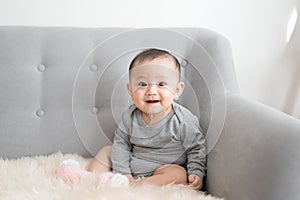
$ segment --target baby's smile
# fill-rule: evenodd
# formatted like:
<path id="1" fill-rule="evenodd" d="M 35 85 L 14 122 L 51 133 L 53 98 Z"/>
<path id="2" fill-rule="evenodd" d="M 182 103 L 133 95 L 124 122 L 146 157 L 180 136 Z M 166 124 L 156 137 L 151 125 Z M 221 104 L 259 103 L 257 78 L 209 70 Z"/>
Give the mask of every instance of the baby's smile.
<path id="1" fill-rule="evenodd" d="M 146 100 L 146 103 L 152 104 L 159 103 L 161 101 L 159 100 Z"/>

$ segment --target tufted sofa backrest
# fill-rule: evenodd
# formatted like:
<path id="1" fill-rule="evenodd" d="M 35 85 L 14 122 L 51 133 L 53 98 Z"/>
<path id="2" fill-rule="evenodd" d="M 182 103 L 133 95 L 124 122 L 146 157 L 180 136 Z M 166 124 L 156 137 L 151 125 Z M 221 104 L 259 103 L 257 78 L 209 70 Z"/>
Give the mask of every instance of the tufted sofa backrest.
<path id="1" fill-rule="evenodd" d="M 213 139 L 221 125 L 223 119 L 219 112 L 224 113 L 226 92 L 238 92 L 230 46 L 226 38 L 212 31 L 200 28 L 136 29 L 114 28 L 74 28 L 1 26 L 0 31 L 0 156 L 10 158 L 28 155 L 47 154 L 59 151 L 66 153 L 77 153 L 84 156 L 92 156 L 103 146 L 111 143 L 115 129 L 120 119 L 122 111 L 131 103 L 125 87 L 129 62 L 139 52 L 144 49 L 154 47 L 168 50 L 180 59 L 183 71 L 183 80 L 186 84 L 186 89 L 178 101 L 199 117 L 201 125 L 205 133 L 212 136 L 207 142 L 213 144 Z"/>

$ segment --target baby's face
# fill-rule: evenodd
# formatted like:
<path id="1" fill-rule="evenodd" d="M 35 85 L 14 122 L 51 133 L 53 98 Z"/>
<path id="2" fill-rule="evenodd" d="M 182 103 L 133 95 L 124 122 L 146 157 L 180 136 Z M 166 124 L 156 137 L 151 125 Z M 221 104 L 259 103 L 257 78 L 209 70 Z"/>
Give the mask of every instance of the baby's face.
<path id="1" fill-rule="evenodd" d="M 185 84 L 179 82 L 179 72 L 173 60 L 165 57 L 161 57 L 150 61 L 146 61 L 139 63 L 133 67 L 130 73 L 130 83 L 127 84 L 128 91 L 137 107 L 141 110 L 144 115 L 147 115 L 152 118 L 158 116 L 166 116 L 172 109 L 172 104 L 174 100 L 176 100 L 182 91 Z"/>

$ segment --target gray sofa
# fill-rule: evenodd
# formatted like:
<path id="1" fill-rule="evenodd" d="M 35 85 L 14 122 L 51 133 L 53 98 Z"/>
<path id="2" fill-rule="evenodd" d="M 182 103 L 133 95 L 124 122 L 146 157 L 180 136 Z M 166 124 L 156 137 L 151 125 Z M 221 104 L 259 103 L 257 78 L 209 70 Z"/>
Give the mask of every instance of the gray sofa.
<path id="1" fill-rule="evenodd" d="M 154 47 L 166 49 L 174 54 L 180 59 L 183 69 L 183 80 L 186 84 L 186 89 L 178 101 L 199 117 L 201 125 L 206 135 L 208 150 L 207 176 L 205 182 L 205 189 L 211 194 L 233 200 L 300 199 L 300 122 L 284 113 L 243 97 L 239 95 L 230 46 L 226 38 L 212 31 L 199 28 L 138 29 L 112 28 L 74 28 L 1 26 L 0 34 L 0 156 L 4 158 L 15 158 L 23 156 L 45 155 L 59 151 L 66 153 L 77 153 L 84 156 L 94 156 L 101 147 L 111 143 L 113 132 L 119 122 L 121 113 L 131 102 L 125 88 L 128 64 L 135 54 L 145 48 Z"/>

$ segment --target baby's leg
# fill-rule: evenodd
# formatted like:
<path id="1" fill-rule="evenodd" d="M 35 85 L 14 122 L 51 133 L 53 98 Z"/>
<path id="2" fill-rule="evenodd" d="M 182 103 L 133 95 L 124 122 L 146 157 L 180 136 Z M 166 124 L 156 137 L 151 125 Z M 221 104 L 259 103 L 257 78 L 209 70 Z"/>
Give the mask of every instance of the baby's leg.
<path id="1" fill-rule="evenodd" d="M 131 182 L 132 187 L 133 186 L 137 186 L 145 184 L 151 184 L 155 185 L 160 186 L 166 185 L 171 183 L 178 184 L 186 184 L 187 182 L 187 177 L 186 170 L 182 167 L 178 165 L 174 164 L 167 164 L 157 169 L 152 176 L 145 178 L 135 182 L 136 181 Z"/>
<path id="2" fill-rule="evenodd" d="M 56 175 L 66 183 L 74 183 L 79 181 L 83 178 L 94 179 L 96 182 L 97 184 L 99 178 L 93 173 L 81 168 L 80 164 L 75 160 L 71 159 L 69 159 L 61 162 L 58 169 L 56 171 Z"/>
<path id="3" fill-rule="evenodd" d="M 87 171 L 100 173 L 107 172 L 111 172 L 112 170 L 111 156 L 112 146 L 110 145 L 108 146 L 106 146 L 101 149 L 100 150 L 97 154 L 96 156 L 87 167 Z"/>

